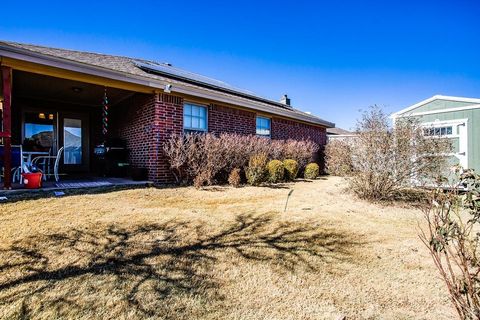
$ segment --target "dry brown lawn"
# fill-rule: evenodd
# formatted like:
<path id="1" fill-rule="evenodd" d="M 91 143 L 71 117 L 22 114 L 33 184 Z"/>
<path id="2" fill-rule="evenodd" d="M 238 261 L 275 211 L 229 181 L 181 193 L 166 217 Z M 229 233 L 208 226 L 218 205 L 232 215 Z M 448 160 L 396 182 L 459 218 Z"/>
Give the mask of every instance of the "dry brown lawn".
<path id="1" fill-rule="evenodd" d="M 82 319 L 336 319 L 343 314 L 349 319 L 451 319 L 455 316 L 445 293 L 445 289 L 426 251 L 417 236 L 417 223 L 422 220 L 419 211 L 398 206 L 373 205 L 354 198 L 345 191 L 343 179 L 332 177 L 311 182 L 299 182 L 276 188 L 246 187 L 242 188 L 216 187 L 201 191 L 190 188 L 129 190 L 102 194 L 33 200 L 0 205 L 0 318 Z M 293 189 L 286 213 L 284 209 L 287 194 Z"/>

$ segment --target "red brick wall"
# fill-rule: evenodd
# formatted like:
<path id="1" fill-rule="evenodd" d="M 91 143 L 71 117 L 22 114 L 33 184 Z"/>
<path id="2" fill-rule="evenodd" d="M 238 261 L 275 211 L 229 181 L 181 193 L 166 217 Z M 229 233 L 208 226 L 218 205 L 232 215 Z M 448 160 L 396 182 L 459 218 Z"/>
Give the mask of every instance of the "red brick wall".
<path id="1" fill-rule="evenodd" d="M 271 133 L 273 139 L 286 139 L 305 140 L 309 139 L 313 141 L 322 146 L 326 144 L 326 129 L 322 127 L 314 126 L 289 120 L 277 118 L 272 118 L 271 125 Z"/>
<path id="2" fill-rule="evenodd" d="M 221 133 L 256 134 L 256 119 L 255 121 L 256 113 L 252 112 L 235 109 L 217 105 L 209 106 L 208 115 L 208 132 Z"/>
<path id="3" fill-rule="evenodd" d="M 183 98 L 164 94 L 149 95 L 138 94 L 112 109 L 112 123 L 111 128 L 115 128 L 117 136 L 127 141 L 127 145 L 130 151 L 130 161 L 133 166 L 147 168 L 149 180 L 161 184 L 174 182 L 174 177 L 163 154 L 162 147 L 164 142 L 173 134 L 181 134 L 183 130 Z M 256 129 L 255 118 L 257 113 L 227 107 L 219 105 L 209 105 L 208 110 L 208 132 L 223 133 L 255 134 Z M 322 146 L 326 143 L 326 132 L 324 128 L 272 117 L 272 139 L 310 139 Z"/>
<path id="4" fill-rule="evenodd" d="M 174 133 L 181 133 L 183 130 L 183 98 L 161 94 L 149 95 L 141 94 L 137 94 L 120 105 L 112 108 L 112 122 L 111 129 L 115 132 L 113 135 L 126 141 L 129 152 L 129 160 L 132 166 L 140 168 L 148 168 L 148 179 L 156 183 L 169 183 L 174 182 L 174 178 L 163 155 L 162 148 L 163 142 Z"/>
<path id="5" fill-rule="evenodd" d="M 113 135 L 126 141 L 129 152 L 129 160 L 132 166 L 136 167 L 149 169 L 149 177 L 153 173 L 152 168 L 155 169 L 153 165 L 157 158 L 156 151 L 156 132 L 154 128 L 156 113 L 156 101 L 154 95 L 135 94 L 134 96 L 118 105 L 111 108 L 111 122 L 110 126 L 111 130 L 116 132 Z"/>
<path id="6" fill-rule="evenodd" d="M 218 105 L 209 106 L 208 117 L 208 132 L 221 133 L 225 132 L 229 133 L 252 134 L 256 134 L 256 113 L 227 107 Z M 321 127 L 306 124 L 284 119 L 272 117 L 271 125 L 272 131 L 272 139 L 295 139 L 302 140 L 309 139 L 320 145 L 326 144 L 326 129 Z"/>
<path id="7" fill-rule="evenodd" d="M 156 169 L 153 174 L 149 175 L 150 179 L 156 183 L 173 183 L 175 180 L 169 165 L 163 154 L 163 143 L 173 134 L 179 134 L 183 133 L 183 98 L 164 94 L 158 94 L 156 97 L 156 123 L 155 123 L 158 139 Z"/>

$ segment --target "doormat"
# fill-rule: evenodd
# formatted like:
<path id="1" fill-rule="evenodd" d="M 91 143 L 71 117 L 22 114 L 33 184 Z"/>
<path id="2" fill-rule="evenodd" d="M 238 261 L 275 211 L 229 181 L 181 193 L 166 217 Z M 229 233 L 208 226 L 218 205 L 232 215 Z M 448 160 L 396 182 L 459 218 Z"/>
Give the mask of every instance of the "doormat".
<path id="1" fill-rule="evenodd" d="M 56 183 L 56 186 L 60 188 L 86 188 L 97 187 L 108 186 L 112 185 L 112 183 L 104 181 L 105 182 L 78 182 L 60 183 Z"/>

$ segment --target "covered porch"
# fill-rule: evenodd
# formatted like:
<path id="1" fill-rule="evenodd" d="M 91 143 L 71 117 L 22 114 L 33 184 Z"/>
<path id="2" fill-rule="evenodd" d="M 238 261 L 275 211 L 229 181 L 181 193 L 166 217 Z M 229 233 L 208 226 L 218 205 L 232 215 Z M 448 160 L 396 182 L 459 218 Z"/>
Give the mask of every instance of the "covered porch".
<path id="1" fill-rule="evenodd" d="M 44 73 L 37 70 L 23 70 L 1 65 L 0 128 L 0 158 L 1 186 L 7 190 L 24 189 L 22 173 L 39 170 L 43 175 L 42 187 L 50 190 L 70 188 L 104 186 L 134 182 L 147 183 L 146 178 L 141 176 L 143 172 L 136 171 L 137 176 L 132 179 L 132 165 L 129 158 L 127 141 L 120 133 L 125 109 L 129 107 L 137 92 L 113 85 L 109 82 L 86 77 L 80 81 L 75 77 L 63 77 Z"/>

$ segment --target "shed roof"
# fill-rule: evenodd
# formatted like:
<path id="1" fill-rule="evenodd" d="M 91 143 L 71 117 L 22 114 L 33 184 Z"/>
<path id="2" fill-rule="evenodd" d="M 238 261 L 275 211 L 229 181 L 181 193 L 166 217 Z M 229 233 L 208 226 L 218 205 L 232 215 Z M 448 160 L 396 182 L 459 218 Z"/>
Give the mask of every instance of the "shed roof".
<path id="1" fill-rule="evenodd" d="M 415 110 L 427 104 L 437 100 L 441 100 L 457 102 L 462 102 L 467 103 L 473 107 L 477 107 L 480 103 L 480 99 L 476 98 L 459 97 L 455 96 L 435 95 L 430 98 L 426 99 L 392 114 L 390 118 L 395 118 L 405 116 L 409 116 L 413 114 Z M 464 107 L 467 109 L 470 107 Z M 439 109 L 437 112 L 441 112 Z"/>

